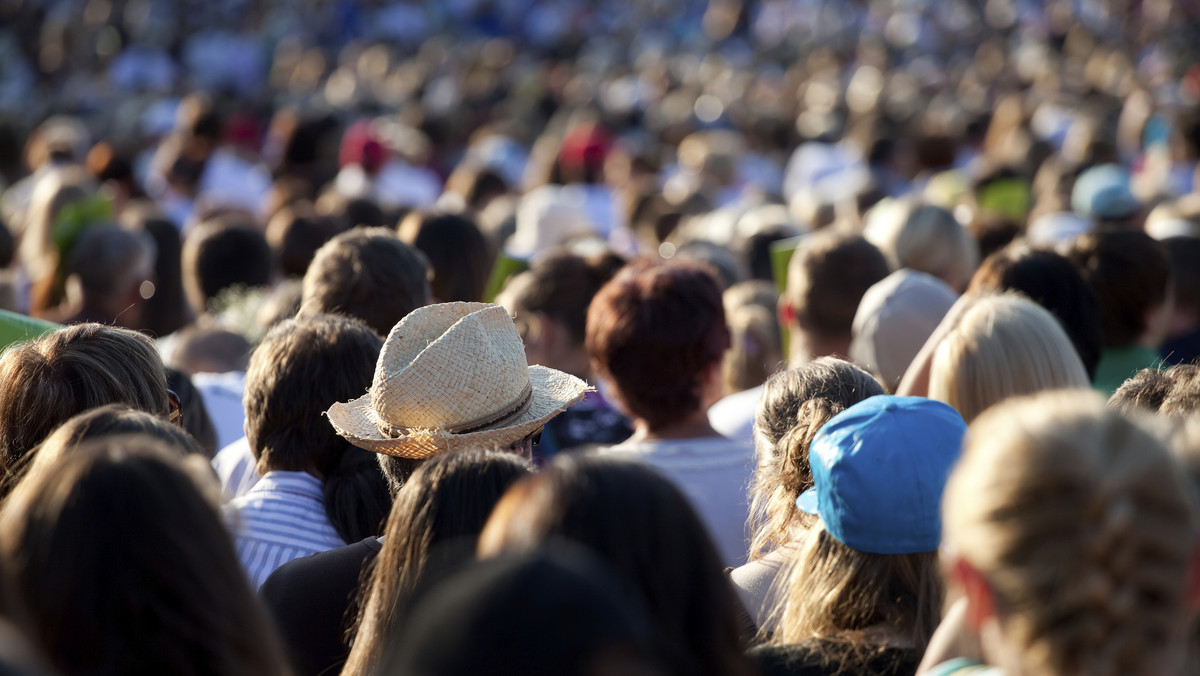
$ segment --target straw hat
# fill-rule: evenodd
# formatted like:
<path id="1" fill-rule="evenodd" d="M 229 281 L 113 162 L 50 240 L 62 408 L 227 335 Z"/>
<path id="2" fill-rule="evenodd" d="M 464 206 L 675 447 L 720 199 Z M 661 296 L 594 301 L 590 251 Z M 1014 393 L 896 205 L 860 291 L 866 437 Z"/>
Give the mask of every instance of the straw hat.
<path id="1" fill-rule="evenodd" d="M 395 456 L 420 459 L 438 452 L 474 446 L 500 447 L 515 443 L 579 400 L 591 389 L 582 379 L 542 366 L 527 366 L 522 342 L 514 323 L 501 306 L 484 303 L 453 302 L 428 306 L 412 311 L 392 329 L 382 349 L 369 393 L 353 401 L 335 404 L 326 412 L 336 432 L 361 448 Z"/>

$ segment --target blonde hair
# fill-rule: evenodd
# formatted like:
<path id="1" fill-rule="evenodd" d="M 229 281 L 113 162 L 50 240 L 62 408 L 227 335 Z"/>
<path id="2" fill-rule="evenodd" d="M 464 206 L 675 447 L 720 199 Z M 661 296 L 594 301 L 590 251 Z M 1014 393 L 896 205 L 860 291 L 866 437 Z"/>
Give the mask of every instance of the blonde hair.
<path id="1" fill-rule="evenodd" d="M 880 248 L 894 269 L 906 268 L 926 273 L 942 279 L 957 292 L 962 292 L 979 262 L 979 247 L 973 236 L 955 218 L 951 213 L 940 207 L 911 201 L 902 204 L 892 217 L 876 221 L 864 233 L 868 240 Z"/>
<path id="2" fill-rule="evenodd" d="M 999 624 L 1013 654 L 1021 655 L 1023 673 L 1035 676 L 1168 674 L 1173 651 L 1181 645 L 1186 625 L 1186 589 L 1191 555 L 1196 542 L 1195 504 L 1183 472 L 1154 434 L 1107 408 L 1096 394 L 1058 392 L 1017 399 L 982 415 L 970 428 L 963 457 L 948 482 L 943 503 L 944 539 L 990 583 Z"/>
<path id="3" fill-rule="evenodd" d="M 930 370 L 929 397 L 946 402 L 955 408 L 968 423 L 985 409 L 1009 397 L 1052 389 L 1089 388 L 1089 379 L 1078 354 L 1058 321 L 1044 308 L 1016 293 L 980 297 L 964 313 L 959 324 L 946 337 L 936 350 Z"/>
<path id="4" fill-rule="evenodd" d="M 727 393 L 733 393 L 759 386 L 784 363 L 779 325 L 776 316 L 777 295 L 771 283 L 759 280 L 738 283 L 724 291 L 722 298 L 730 333 L 730 343 L 723 365 L 723 383 Z"/>
<path id="5" fill-rule="evenodd" d="M 819 429 L 838 413 L 869 397 L 884 393 L 882 386 L 864 371 L 850 363 L 833 357 L 824 357 L 773 375 L 767 380 L 756 412 L 755 427 L 756 454 L 758 461 L 751 509 L 754 532 L 749 556 L 753 561 L 772 551 L 795 541 L 816 519 L 800 510 L 795 505 L 797 497 L 814 485 L 808 458 L 809 446 Z"/>
<path id="6" fill-rule="evenodd" d="M 900 555 L 883 555 L 860 552 L 838 541 L 819 522 L 806 535 L 792 564 L 779 579 L 786 580 L 777 596 L 781 600 L 774 612 L 778 620 L 772 643 L 789 644 L 819 639 L 825 662 L 856 661 L 855 657 L 883 646 L 895 645 L 923 652 L 940 620 L 944 592 L 935 551 Z"/>

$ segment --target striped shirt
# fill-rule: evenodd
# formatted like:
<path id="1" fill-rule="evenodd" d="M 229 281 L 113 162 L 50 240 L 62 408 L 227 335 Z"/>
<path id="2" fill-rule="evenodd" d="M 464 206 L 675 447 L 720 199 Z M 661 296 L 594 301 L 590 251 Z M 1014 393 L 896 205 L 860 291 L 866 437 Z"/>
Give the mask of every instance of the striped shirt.
<path id="1" fill-rule="evenodd" d="M 321 480 L 305 472 L 273 471 L 268 473 L 246 494 L 231 501 L 224 507 L 226 522 L 234 537 L 238 556 L 256 590 L 275 569 L 288 561 L 346 545 L 328 519 L 324 507 Z"/>

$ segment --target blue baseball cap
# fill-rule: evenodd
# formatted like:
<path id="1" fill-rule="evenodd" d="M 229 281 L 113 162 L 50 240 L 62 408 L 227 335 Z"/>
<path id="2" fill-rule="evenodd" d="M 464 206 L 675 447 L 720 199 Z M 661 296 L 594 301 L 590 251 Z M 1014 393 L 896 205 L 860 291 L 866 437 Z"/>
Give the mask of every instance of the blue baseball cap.
<path id="1" fill-rule="evenodd" d="M 844 544 L 861 552 L 886 555 L 919 553 L 936 550 L 940 544 L 941 524 L 939 507 L 946 480 L 960 453 L 966 425 L 959 413 L 945 403 L 920 397 L 880 395 L 863 400 L 834 417 L 819 430 L 808 451 L 815 486 L 797 497 L 797 508 L 820 517 L 827 532 Z"/>

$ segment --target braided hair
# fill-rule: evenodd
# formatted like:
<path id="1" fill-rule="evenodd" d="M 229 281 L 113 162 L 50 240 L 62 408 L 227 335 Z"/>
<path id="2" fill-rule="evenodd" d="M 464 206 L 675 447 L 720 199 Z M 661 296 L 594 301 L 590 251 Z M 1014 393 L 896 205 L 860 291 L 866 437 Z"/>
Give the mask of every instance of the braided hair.
<path id="1" fill-rule="evenodd" d="M 943 502 L 944 538 L 990 583 L 1000 628 L 1027 674 L 1108 676 L 1168 673 L 1166 664 L 1185 633 L 1187 575 L 1196 532 L 1193 498 L 1182 471 L 1152 432 L 1106 408 L 1102 400 L 1091 394 L 1058 392 L 1014 400 L 982 414 L 970 427 L 963 458 L 949 480 Z"/>

